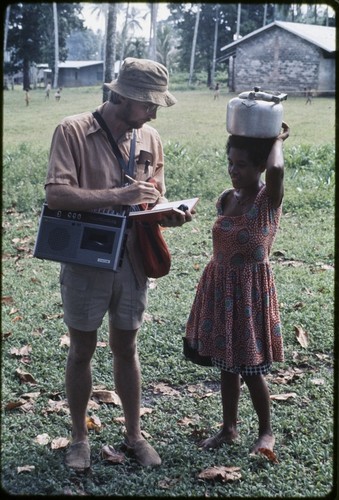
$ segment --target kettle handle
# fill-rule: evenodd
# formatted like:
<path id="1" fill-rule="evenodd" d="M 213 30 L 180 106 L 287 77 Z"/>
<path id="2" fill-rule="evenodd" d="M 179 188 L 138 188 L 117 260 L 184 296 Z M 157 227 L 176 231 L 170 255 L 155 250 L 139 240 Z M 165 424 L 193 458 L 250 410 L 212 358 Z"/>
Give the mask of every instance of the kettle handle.
<path id="1" fill-rule="evenodd" d="M 255 88 L 253 93 L 251 92 L 250 94 L 254 94 L 253 98 L 255 99 L 259 99 L 270 102 L 272 101 L 276 103 L 280 103 L 282 101 L 287 99 L 287 94 L 282 93 L 278 94 L 272 94 L 265 92 L 261 92 L 260 93 L 259 88 L 257 92 Z M 251 97 L 250 95 L 248 96 Z"/>
<path id="2" fill-rule="evenodd" d="M 287 99 L 287 94 L 283 93 L 277 94 L 273 94 L 266 92 L 264 92 L 260 91 L 260 87 L 254 87 L 254 91 L 250 91 L 249 93 L 244 93 L 239 95 L 239 98 L 243 98 L 246 97 L 249 99 L 260 99 L 269 102 L 279 103 L 282 101 Z"/>

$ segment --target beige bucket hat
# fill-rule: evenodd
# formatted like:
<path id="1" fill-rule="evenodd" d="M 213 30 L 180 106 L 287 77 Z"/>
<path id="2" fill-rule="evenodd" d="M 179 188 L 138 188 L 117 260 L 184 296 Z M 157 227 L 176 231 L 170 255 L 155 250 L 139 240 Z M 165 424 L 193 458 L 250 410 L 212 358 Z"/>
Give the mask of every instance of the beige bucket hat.
<path id="1" fill-rule="evenodd" d="M 119 72 L 117 79 L 109 83 L 104 84 L 107 88 L 124 97 L 138 101 L 152 103 L 160 106 L 167 107 L 174 105 L 177 101 L 175 97 L 168 91 L 168 71 L 165 66 L 155 61 L 144 59 L 140 59 L 129 57 L 124 60 Z"/>

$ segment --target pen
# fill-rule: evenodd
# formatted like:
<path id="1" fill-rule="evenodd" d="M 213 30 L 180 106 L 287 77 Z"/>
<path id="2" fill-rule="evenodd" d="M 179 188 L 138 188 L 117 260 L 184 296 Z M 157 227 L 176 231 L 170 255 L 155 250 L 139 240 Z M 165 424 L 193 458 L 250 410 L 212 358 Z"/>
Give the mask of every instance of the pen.
<path id="1" fill-rule="evenodd" d="M 137 182 L 136 180 L 129 176 L 130 175 L 125 174 L 125 177 L 130 181 L 134 183 Z"/>

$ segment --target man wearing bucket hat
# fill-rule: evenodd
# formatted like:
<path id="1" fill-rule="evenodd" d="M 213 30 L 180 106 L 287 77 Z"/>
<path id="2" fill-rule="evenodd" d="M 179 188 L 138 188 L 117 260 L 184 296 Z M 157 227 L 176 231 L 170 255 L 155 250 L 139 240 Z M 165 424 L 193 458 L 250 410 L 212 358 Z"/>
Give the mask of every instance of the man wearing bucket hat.
<path id="1" fill-rule="evenodd" d="M 158 107 L 170 107 L 177 101 L 168 90 L 168 71 L 164 66 L 151 60 L 128 58 L 122 64 L 117 79 L 104 85 L 110 90 L 109 100 L 100 105 L 96 110 L 103 119 L 118 145 L 126 164 L 132 165 L 134 182 L 126 183 L 126 178 L 112 149 L 105 132 L 90 111 L 63 119 L 54 132 L 45 187 L 48 206 L 52 209 L 83 211 L 102 209 L 120 210 L 124 206 L 165 201 L 164 162 L 162 143 L 158 132 L 146 123 L 156 118 Z M 140 425 L 141 376 L 137 348 L 137 333 L 142 324 L 147 298 L 148 281 L 139 254 L 134 226 L 128 230 L 127 243 L 121 268 L 118 272 L 72 264 L 61 264 L 60 282 L 65 322 L 69 328 L 70 346 L 66 369 L 66 390 L 72 422 L 72 442 L 66 454 L 66 465 L 77 470 L 84 470 L 90 467 L 90 451 L 86 421 L 86 411 L 92 389 L 91 362 L 97 342 L 97 332 L 106 313 L 109 312 L 109 341 L 113 356 L 113 367 L 115 387 L 121 400 L 125 419 L 126 435 L 123 447 L 143 466 L 160 465 L 161 459 L 153 447 L 142 437 Z M 178 217 L 167 218 L 162 221 L 164 226 L 179 226 L 192 219 L 192 214 L 188 211 Z M 133 131 L 135 130 L 135 153 L 130 155 Z M 157 186 L 147 181 L 151 176 L 156 180 Z"/>

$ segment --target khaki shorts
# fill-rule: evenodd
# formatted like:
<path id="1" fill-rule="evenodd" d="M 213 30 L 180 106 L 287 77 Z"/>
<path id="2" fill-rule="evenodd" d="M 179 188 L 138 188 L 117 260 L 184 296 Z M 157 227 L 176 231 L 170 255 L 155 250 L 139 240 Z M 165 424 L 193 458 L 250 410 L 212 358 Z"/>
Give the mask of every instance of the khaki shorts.
<path id="1" fill-rule="evenodd" d="M 60 281 L 65 323 L 70 327 L 82 331 L 93 331 L 99 328 L 107 311 L 109 312 L 109 318 L 113 327 L 124 330 L 136 330 L 141 326 L 145 309 L 147 305 L 147 295 L 148 283 L 142 288 L 138 287 L 129 259 L 125 254 L 121 269 L 117 272 L 87 266 L 70 264 L 61 264 Z"/>

